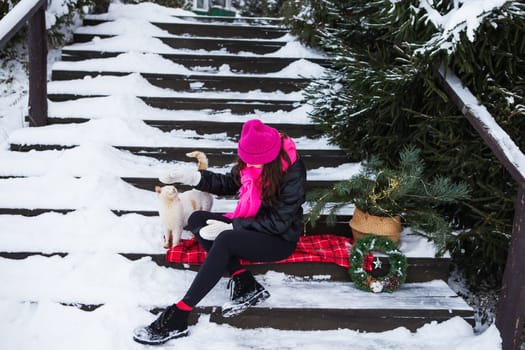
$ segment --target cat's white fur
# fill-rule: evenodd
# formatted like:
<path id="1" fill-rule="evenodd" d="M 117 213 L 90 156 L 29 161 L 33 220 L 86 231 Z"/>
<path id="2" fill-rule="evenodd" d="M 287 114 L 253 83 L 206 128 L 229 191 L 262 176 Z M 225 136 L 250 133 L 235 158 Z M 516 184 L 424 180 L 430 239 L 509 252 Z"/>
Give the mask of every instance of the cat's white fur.
<path id="1" fill-rule="evenodd" d="M 159 202 L 159 214 L 164 230 L 164 248 L 170 248 L 176 246 L 180 241 L 183 229 L 187 225 L 189 216 L 196 210 L 211 210 L 213 202 L 213 198 L 211 194 L 194 189 L 179 193 L 174 185 L 167 185 L 162 187 L 158 186 L 155 187 Z M 197 158 L 198 162 L 198 170 L 208 169 L 208 161 L 206 156 L 203 152 L 195 151 L 185 155 L 189 157 Z"/>

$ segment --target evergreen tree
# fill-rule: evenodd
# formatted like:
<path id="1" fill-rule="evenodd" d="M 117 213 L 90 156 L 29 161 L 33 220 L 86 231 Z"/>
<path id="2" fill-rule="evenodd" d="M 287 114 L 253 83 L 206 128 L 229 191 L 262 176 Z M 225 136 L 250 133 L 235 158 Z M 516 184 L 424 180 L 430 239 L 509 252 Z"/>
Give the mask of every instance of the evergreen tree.
<path id="1" fill-rule="evenodd" d="M 464 259 L 472 277 L 491 278 L 498 283 L 504 267 L 507 246 L 512 225 L 516 185 L 466 119 L 436 84 L 434 77 L 434 67 L 443 61 L 454 70 L 521 148 L 525 149 L 524 89 L 525 85 L 525 4 L 515 1 L 483 14 L 483 21 L 473 34 L 457 28 L 449 34 L 429 20 L 429 11 L 444 15 L 461 5 L 459 1 L 439 0 L 425 2 L 432 7 L 423 9 L 417 0 L 386 1 L 378 0 L 370 2 L 358 0 L 349 1 L 325 0 L 319 13 L 309 2 L 299 11 L 303 17 L 296 15 L 291 23 L 307 34 L 303 40 L 323 48 L 335 58 L 334 68 L 312 84 L 307 91 L 307 99 L 314 107 L 311 117 L 330 138 L 355 158 L 366 159 L 373 155 L 393 164 L 397 161 L 396 155 L 403 146 L 411 144 L 421 149 L 430 176 L 443 174 L 455 181 L 466 180 L 472 190 L 472 199 L 461 205 L 452 206 L 446 209 L 457 228 L 465 230 L 450 247 L 457 261 Z M 326 16 L 322 26 L 312 25 L 317 16 Z M 315 34 L 309 34 L 303 27 L 310 27 Z"/>

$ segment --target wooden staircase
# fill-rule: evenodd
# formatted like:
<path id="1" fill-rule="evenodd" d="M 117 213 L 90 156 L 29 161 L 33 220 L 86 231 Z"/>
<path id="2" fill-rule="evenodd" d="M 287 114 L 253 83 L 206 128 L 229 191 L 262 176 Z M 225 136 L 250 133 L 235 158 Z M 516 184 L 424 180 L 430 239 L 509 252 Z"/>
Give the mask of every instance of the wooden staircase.
<path id="1" fill-rule="evenodd" d="M 148 45 L 139 54 L 132 48 L 110 50 L 104 43 L 118 42 L 120 33 L 104 30 L 111 21 L 119 21 L 109 15 L 88 16 L 75 34 L 73 43 L 63 48 L 61 61 L 54 65 L 49 86 L 49 127 L 21 129 L 10 136 L 10 149 L 18 167 L 10 169 L 6 163 L 0 164 L 0 193 L 7 193 L 18 187 L 35 192 L 38 196 L 21 196 L 14 207 L 12 198 L 0 198 L 0 223 L 26 218 L 25 225 L 39 229 L 44 215 L 63 215 L 65 230 L 72 225 L 66 217 L 98 205 L 82 201 L 83 190 L 100 191 L 104 215 L 114 215 L 117 223 L 130 221 L 140 225 L 157 225 L 156 198 L 152 191 L 162 168 L 174 163 L 188 163 L 185 153 L 198 148 L 208 154 L 211 170 L 224 171 L 234 161 L 236 154 L 235 144 L 243 122 L 255 116 L 296 138 L 299 151 L 308 168 L 308 189 L 330 186 L 334 181 L 348 177 L 347 172 L 358 160 L 348 158 L 342 150 L 328 144 L 307 117 L 308 107 L 301 98 L 301 91 L 308 83 L 308 77 L 286 75 L 286 67 L 305 61 L 325 67 L 330 66 L 330 60 L 317 54 L 278 54 L 285 46 L 297 44 L 278 20 L 247 18 L 215 18 L 200 16 L 179 16 L 170 21 L 149 20 L 156 29 L 150 37 L 162 50 L 149 50 Z M 310 263 L 254 265 L 250 267 L 275 295 L 263 305 L 253 308 L 233 319 L 222 319 L 219 306 L 226 300 L 224 279 L 199 306 L 199 313 L 210 314 L 212 321 L 244 328 L 267 327 L 304 330 L 349 328 L 367 331 L 382 331 L 402 326 L 413 330 L 431 321 L 444 321 L 457 315 L 474 324 L 474 311 L 447 286 L 449 259 L 407 253 L 409 266 L 406 286 L 392 294 L 368 294 L 354 288 L 345 269 L 334 264 Z M 101 152 L 117 152 L 127 163 L 108 170 L 108 176 L 118 178 L 108 182 L 110 189 L 89 181 L 93 173 L 72 163 L 70 177 L 59 183 L 49 180 L 50 166 L 64 166 L 59 157 L 93 146 L 91 139 L 101 144 Z M 54 242 L 52 252 L 43 241 L 20 243 L 15 247 L 0 242 L 0 257 L 22 262 L 32 257 L 66 260 L 80 250 L 96 251 L 101 232 L 95 232 L 79 241 L 79 246 L 93 244 L 93 248 L 71 248 L 65 233 Z M 196 266 L 168 263 L 164 257 L 158 229 L 158 247 L 129 247 L 125 244 L 109 249 L 131 264 L 146 258 L 158 265 L 184 270 L 196 270 Z M 341 214 L 335 227 L 327 226 L 323 221 L 314 228 L 307 226 L 307 234 L 331 233 L 350 236 L 348 222 L 351 212 Z M 58 291 L 56 301 L 90 311 L 103 304 L 98 300 L 70 301 Z M 217 198 L 213 210 L 219 212 L 231 210 L 235 202 L 234 198 Z M 118 69 L 128 54 L 146 63 L 135 69 Z M 56 191 L 71 191 L 68 201 L 53 200 Z M 167 302 L 145 306 L 154 313 L 163 308 Z M 146 128 L 151 135 L 133 137 L 133 127 L 140 131 Z M 121 202 L 117 196 L 120 190 L 129 192 L 129 199 Z M 122 115 L 115 115 L 111 106 L 122 104 Z M 382 257 L 383 269 L 389 268 L 387 259 Z M 132 171 L 133 162 L 137 162 L 137 172 Z M 138 90 L 133 84 L 147 87 Z M 118 133 L 129 133 L 121 138 Z"/>

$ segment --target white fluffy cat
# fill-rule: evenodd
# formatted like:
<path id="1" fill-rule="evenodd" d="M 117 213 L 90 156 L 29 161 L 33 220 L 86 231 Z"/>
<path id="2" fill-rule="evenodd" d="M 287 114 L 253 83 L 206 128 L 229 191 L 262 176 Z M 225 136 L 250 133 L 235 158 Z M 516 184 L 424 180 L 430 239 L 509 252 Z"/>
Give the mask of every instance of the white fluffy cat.
<path id="1" fill-rule="evenodd" d="M 213 203 L 213 198 L 211 194 L 193 189 L 181 193 L 172 185 L 161 186 L 155 186 L 159 202 L 159 215 L 164 228 L 164 248 L 170 248 L 175 246 L 179 243 L 183 229 L 187 224 L 189 216 L 196 210 L 210 211 Z M 202 152 L 198 151 L 185 154 L 189 157 L 197 158 L 198 162 L 198 169 L 201 170 L 207 169 L 208 163 L 206 155 Z"/>

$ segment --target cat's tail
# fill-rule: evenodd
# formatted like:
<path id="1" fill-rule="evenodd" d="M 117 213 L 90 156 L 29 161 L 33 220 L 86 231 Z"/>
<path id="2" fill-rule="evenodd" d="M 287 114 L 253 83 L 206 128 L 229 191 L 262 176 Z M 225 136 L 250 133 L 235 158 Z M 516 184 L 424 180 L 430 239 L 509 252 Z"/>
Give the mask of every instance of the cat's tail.
<path id="1" fill-rule="evenodd" d="M 198 161 L 198 170 L 206 170 L 208 167 L 208 159 L 204 152 L 198 151 L 194 151 L 192 152 L 188 153 L 185 155 L 189 157 L 196 158 Z"/>

